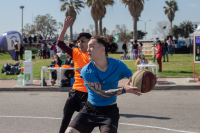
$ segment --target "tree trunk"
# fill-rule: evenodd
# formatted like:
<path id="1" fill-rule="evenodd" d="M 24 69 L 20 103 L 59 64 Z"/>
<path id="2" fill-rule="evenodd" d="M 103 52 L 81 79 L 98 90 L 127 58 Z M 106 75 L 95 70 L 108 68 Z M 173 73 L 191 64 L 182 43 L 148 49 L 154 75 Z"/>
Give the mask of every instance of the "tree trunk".
<path id="1" fill-rule="evenodd" d="M 102 27 L 102 19 L 100 19 L 99 24 L 99 31 L 101 36 L 103 36 Z"/>
<path id="2" fill-rule="evenodd" d="M 172 35 L 172 20 L 170 23 L 170 35 Z"/>
<path id="3" fill-rule="evenodd" d="M 71 24 L 70 29 L 70 41 L 74 40 L 73 39 L 73 29 Z"/>
<path id="4" fill-rule="evenodd" d="M 133 33 L 133 41 L 138 39 L 137 34 L 137 19 L 134 19 L 133 17 L 133 21 L 134 25 L 133 28 L 134 26 Z"/>
<path id="5" fill-rule="evenodd" d="M 95 35 L 98 35 L 98 22 L 99 21 L 95 20 Z"/>

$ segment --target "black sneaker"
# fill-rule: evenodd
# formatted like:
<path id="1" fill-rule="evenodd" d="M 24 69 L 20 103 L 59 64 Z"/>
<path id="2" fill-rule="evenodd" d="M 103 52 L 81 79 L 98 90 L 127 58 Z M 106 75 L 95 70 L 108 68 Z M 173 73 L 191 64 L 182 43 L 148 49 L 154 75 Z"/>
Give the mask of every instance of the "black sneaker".
<path id="1" fill-rule="evenodd" d="M 165 62 L 164 60 L 163 62 Z"/>

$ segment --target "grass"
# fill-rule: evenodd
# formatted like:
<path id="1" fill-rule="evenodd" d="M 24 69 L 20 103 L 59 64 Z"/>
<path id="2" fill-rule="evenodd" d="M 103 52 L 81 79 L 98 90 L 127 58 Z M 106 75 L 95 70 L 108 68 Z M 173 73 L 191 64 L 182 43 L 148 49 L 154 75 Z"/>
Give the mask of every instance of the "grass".
<path id="1" fill-rule="evenodd" d="M 185 54 L 176 54 L 172 56 L 170 54 L 169 57 L 169 62 L 162 62 L 163 70 L 162 72 L 157 75 L 160 77 L 189 77 L 193 76 L 193 55 Z M 44 59 L 46 60 L 38 59 L 34 59 L 33 62 L 33 78 L 36 79 L 40 79 L 41 69 L 42 66 L 48 66 L 52 60 L 53 59 Z M 17 63 L 17 62 L 12 60 L 10 55 L 6 52 L 0 52 L 0 68 L 1 70 L 5 62 L 6 63 Z M 128 60 L 123 62 L 132 70 L 133 74 L 136 70 L 135 64 L 136 60 Z M 0 79 L 17 79 L 17 75 L 5 75 L 1 73 L 0 74 Z M 110 54 L 109 57 L 117 59 L 120 59 L 120 55 L 122 54 Z M 150 61 L 157 65 L 157 62 L 154 63 L 152 57 L 146 57 L 148 61 Z M 200 72 L 200 66 L 199 68 L 197 64 L 196 67 L 196 71 L 197 73 Z M 23 61 L 22 63 L 22 68 L 23 66 Z"/>

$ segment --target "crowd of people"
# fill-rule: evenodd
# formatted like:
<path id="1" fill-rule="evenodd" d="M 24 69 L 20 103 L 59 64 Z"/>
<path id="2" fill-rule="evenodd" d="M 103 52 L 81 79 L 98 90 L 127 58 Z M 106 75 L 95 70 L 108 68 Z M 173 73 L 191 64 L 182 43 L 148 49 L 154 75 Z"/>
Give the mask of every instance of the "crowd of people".
<path id="1" fill-rule="evenodd" d="M 45 49 L 45 48 L 51 51 L 54 51 L 52 52 L 47 51 L 48 54 L 50 53 L 50 56 L 47 56 L 51 58 L 51 53 L 53 53 L 53 60 L 50 65 L 51 66 L 59 65 L 57 66 L 61 67 L 61 65 L 68 65 L 68 66 L 72 65 L 72 57 L 67 53 L 63 51 L 62 50 L 60 47 L 54 45 L 56 44 L 52 43 L 52 45 L 49 43 L 47 43 L 47 47 L 45 43 L 43 44 L 42 42 L 43 49 Z M 67 81 L 66 81 L 68 86 L 70 86 L 72 76 L 73 78 L 74 76 L 74 71 L 72 70 L 66 70 L 64 74 L 66 78 Z M 52 81 L 51 82 L 53 86 L 56 82 L 57 78 L 57 74 L 56 70 L 53 70 L 51 73 L 52 77 Z M 75 40 L 71 41 L 68 45 L 68 47 L 72 49 L 77 48 L 78 48 L 77 43 L 77 42 L 78 41 Z M 64 64 L 62 64 L 62 62 L 58 55 L 55 53 L 65 53 L 66 59 Z M 46 51 L 42 50 L 42 53 L 45 53 Z M 45 56 L 44 54 L 43 56 Z"/>
<path id="2" fill-rule="evenodd" d="M 36 33 L 33 38 L 30 34 L 27 39 L 26 35 L 23 36 L 23 42 L 26 43 L 32 44 L 33 43 L 39 43 L 39 40 L 42 40 L 43 38 L 40 34 L 39 37 Z"/>
<path id="3" fill-rule="evenodd" d="M 157 61 L 159 65 L 159 72 L 162 72 L 162 56 L 163 58 L 163 62 L 169 62 L 169 61 L 168 53 L 170 52 L 172 57 L 173 53 L 172 49 L 173 43 L 170 37 L 169 38 L 168 40 L 164 39 L 162 43 L 159 39 L 160 38 L 156 38 L 156 40 L 153 44 L 152 47 L 153 55 L 153 59 L 155 63 L 155 58 L 157 58 Z M 138 60 L 136 62 L 136 66 L 139 65 L 138 63 L 142 62 L 141 60 L 141 56 L 143 59 L 144 54 L 142 53 L 142 49 L 143 45 L 142 42 L 137 43 L 139 42 L 136 40 L 133 41 L 135 42 L 131 42 L 131 46 L 132 50 L 131 52 L 133 53 L 133 59 L 134 59 Z M 126 42 L 128 41 L 124 40 L 124 44 L 123 42 L 122 48 L 124 52 L 124 59 L 126 59 L 127 55 L 126 57 L 127 51 L 127 46 Z M 143 63 L 140 63 L 143 64 L 148 64 L 146 58 Z M 165 61 L 165 57 L 166 57 L 167 61 Z M 138 57 L 139 55 L 139 59 Z"/>

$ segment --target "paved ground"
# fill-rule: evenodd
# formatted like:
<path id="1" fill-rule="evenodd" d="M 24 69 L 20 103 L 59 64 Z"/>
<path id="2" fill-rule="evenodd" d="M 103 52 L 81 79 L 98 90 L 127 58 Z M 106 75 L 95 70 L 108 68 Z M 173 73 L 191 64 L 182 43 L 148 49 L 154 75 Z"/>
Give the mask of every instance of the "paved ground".
<path id="1" fill-rule="evenodd" d="M 56 86 L 52 86 L 49 81 L 48 79 L 47 81 L 47 86 L 41 86 L 41 80 L 33 80 L 33 84 L 32 85 L 24 86 L 18 86 L 17 84 L 17 80 L 0 80 L 0 91 L 66 91 L 72 88 L 70 87 L 64 87 L 62 88 L 55 85 Z M 194 81 L 193 78 L 158 78 L 157 85 L 156 83 L 155 90 L 163 90 L 163 89 L 168 90 L 179 89 L 177 90 L 184 89 L 200 89 L 200 82 L 192 82 Z M 122 79 L 124 80 L 119 81 L 119 87 L 120 87 L 124 86 L 127 82 L 128 80 L 126 79 Z"/>
<path id="2" fill-rule="evenodd" d="M 119 133 L 168 133 L 183 132 L 185 133 L 200 132 L 200 117 L 199 113 L 200 107 L 200 100 L 199 96 L 200 94 L 200 90 L 154 90 L 139 97 L 131 94 L 125 94 L 118 97 L 118 106 L 120 110 L 120 116 Z M 0 94 L 0 133 L 57 133 L 61 122 L 62 115 L 62 111 L 63 107 L 68 95 L 68 92 L 43 92 L 39 91 L 31 92 L 5 92 L 1 91 Z M 99 133 L 98 128 L 96 128 L 92 133 Z"/>

